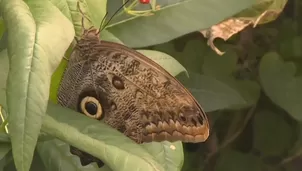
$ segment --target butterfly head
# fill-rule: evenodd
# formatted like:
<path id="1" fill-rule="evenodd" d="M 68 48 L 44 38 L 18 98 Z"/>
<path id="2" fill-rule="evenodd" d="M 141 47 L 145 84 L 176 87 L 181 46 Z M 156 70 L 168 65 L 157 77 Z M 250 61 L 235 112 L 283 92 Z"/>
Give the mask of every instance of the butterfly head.
<path id="1" fill-rule="evenodd" d="M 93 28 L 95 27 L 91 27 L 88 29 L 84 29 L 83 33 L 81 37 L 81 39 L 88 40 L 96 40 L 100 41 L 100 33 L 99 29 Z"/>

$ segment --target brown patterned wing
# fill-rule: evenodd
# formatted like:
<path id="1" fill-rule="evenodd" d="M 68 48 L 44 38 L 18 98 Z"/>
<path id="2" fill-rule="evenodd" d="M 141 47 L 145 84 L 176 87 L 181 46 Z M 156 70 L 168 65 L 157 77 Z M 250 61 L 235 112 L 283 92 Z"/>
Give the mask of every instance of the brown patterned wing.
<path id="1" fill-rule="evenodd" d="M 167 141 L 175 141 L 180 140 L 184 142 L 201 142 L 206 140 L 209 135 L 209 124 L 206 115 L 198 103 L 187 89 L 165 70 L 156 63 L 138 52 L 119 44 L 102 41 L 101 49 L 104 49 L 106 60 L 111 61 L 110 63 L 114 64 L 115 72 L 108 71 L 107 75 L 112 73 L 118 76 L 123 82 L 127 86 L 129 94 L 126 93 L 122 95 L 126 98 L 128 98 L 130 93 L 134 100 L 132 102 L 137 110 L 137 114 L 129 118 L 129 125 L 130 130 L 136 130 L 130 126 L 131 125 L 140 125 L 139 127 L 143 131 L 135 131 L 134 138 L 144 142 L 169 140 Z M 128 136 L 133 137 L 131 134 L 133 131 L 130 133 L 126 132 Z"/>
<path id="2" fill-rule="evenodd" d="M 81 39 L 78 43 L 72 55 L 60 87 L 58 96 L 59 102 L 62 105 L 78 111 L 97 119 L 103 119 L 104 122 L 115 128 L 138 143 L 163 140 L 174 141 L 180 140 L 184 142 L 203 142 L 209 137 L 209 124 L 206 115 L 198 103 L 185 87 L 160 66 L 145 56 L 123 45 L 91 39 Z M 102 118 L 87 114 L 88 109 L 87 97 L 93 98 L 100 110 Z M 90 109 L 90 113 L 96 114 Z"/>
<path id="3" fill-rule="evenodd" d="M 99 40 L 99 32 L 94 29 L 89 30 L 85 30 L 83 36 L 78 42 L 71 56 L 59 88 L 58 95 L 58 101 L 61 105 L 77 111 L 95 119 L 101 120 L 123 133 L 137 143 L 168 140 L 168 141 L 199 142 L 205 141 L 209 135 L 209 124 L 206 115 L 200 106 L 191 94 L 172 76 L 161 67 L 150 59 L 135 51 L 122 45 Z M 79 156 L 83 166 L 96 161 L 99 167 L 103 164 L 100 160 L 78 149 L 71 147 L 71 153 Z"/>

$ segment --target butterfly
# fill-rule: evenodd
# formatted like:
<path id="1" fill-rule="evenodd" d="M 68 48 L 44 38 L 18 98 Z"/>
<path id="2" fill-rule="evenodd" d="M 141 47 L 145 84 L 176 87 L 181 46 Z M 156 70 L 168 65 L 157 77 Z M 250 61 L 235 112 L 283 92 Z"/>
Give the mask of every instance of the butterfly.
<path id="1" fill-rule="evenodd" d="M 167 140 L 171 142 L 178 141 L 195 143 L 205 141 L 209 135 L 209 123 L 206 115 L 202 108 L 197 101 L 192 95 L 181 83 L 158 64 L 142 54 L 128 47 L 121 44 L 100 40 L 100 30 L 92 27 L 88 29 L 84 29 L 84 32 L 71 53 L 68 64 L 61 81 L 58 93 L 58 103 L 63 106 L 69 108 L 85 115 L 91 118 L 102 121 L 119 131 L 137 143 L 142 143 L 156 141 L 158 142 Z M 71 146 L 71 152 L 79 156 L 83 165 L 86 165 L 94 161 L 100 163 L 98 159 Z"/>

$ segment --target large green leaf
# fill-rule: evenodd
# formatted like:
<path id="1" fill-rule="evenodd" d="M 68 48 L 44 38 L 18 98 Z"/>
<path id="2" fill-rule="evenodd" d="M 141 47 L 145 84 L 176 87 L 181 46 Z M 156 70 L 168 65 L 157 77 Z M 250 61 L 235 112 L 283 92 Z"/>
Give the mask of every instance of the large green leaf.
<path id="1" fill-rule="evenodd" d="M 81 17 L 82 17 L 77 8 L 77 0 L 49 0 L 52 4 L 58 8 L 74 25 L 75 34 L 76 36 L 80 36 L 82 34 L 82 30 Z"/>
<path id="2" fill-rule="evenodd" d="M 160 143 L 156 142 L 149 143 L 143 144 L 142 145 L 151 155 L 155 157 L 156 161 L 158 161 L 164 167 L 166 171 L 180 171 L 182 168 L 184 156 L 183 151 L 182 142 L 178 141 L 173 143 L 166 141 Z"/>
<path id="3" fill-rule="evenodd" d="M 247 79 L 237 79 L 235 76 L 236 72 L 238 72 L 238 67 L 237 65 L 238 57 L 236 53 L 231 46 L 225 45 L 228 49 L 225 54 L 221 56 L 217 54 L 213 51 L 209 51 L 204 57 L 204 63 L 202 68 L 205 75 L 213 77 L 227 85 L 241 96 L 242 99 L 244 99 L 242 104 L 234 104 L 228 107 L 230 108 L 242 108 L 250 106 L 255 104 L 258 100 L 260 96 L 260 86 L 254 81 Z"/>
<path id="4" fill-rule="evenodd" d="M 84 27 L 87 29 L 92 25 L 99 27 L 102 20 L 106 12 L 106 6 L 107 0 L 49 0 L 74 24 L 74 27 L 76 35 L 77 36 L 81 36 L 82 34 L 82 29 L 83 27 L 82 22 L 82 18 L 84 18 Z M 77 4 L 79 1 L 80 9 L 82 10 L 83 14 L 80 13 Z M 90 21 L 87 21 L 87 17 L 90 20 Z M 91 21 L 92 23 L 87 23 Z M 84 14 L 85 16 L 82 15 Z"/>
<path id="5" fill-rule="evenodd" d="M 301 90 L 302 84 L 302 76 L 296 75 L 296 67 L 294 63 L 290 62 L 284 62 L 278 54 L 274 52 L 265 54 L 262 59 L 260 65 L 260 80 L 264 91 L 271 100 L 276 104 L 281 107 L 285 110 L 294 118 L 302 122 L 302 113 L 301 115 L 302 107 L 302 88 Z"/>
<path id="6" fill-rule="evenodd" d="M 85 0 L 87 4 L 88 10 L 91 17 L 91 19 L 93 23 L 93 25 L 99 28 L 103 19 L 105 15 L 107 10 L 106 8 L 107 4 L 107 0 Z"/>
<path id="7" fill-rule="evenodd" d="M 33 0 L 25 2 L 18 0 L 2 0 L 0 6 L 6 26 L 8 30 L 8 51 L 10 68 L 9 68 L 7 92 L 7 102 L 9 117 L 9 129 L 11 137 L 13 154 L 16 167 L 19 171 L 25 171 L 29 170 L 33 155 L 33 153 L 42 123 L 42 119 L 47 107 L 50 79 L 52 73 L 59 63 L 61 58 L 68 47 L 72 39 L 74 34 L 71 23 L 65 18 L 59 10 L 52 5 L 49 1 Z"/>
<path id="8" fill-rule="evenodd" d="M 149 50 L 136 50 L 141 53 L 147 57 L 151 59 L 162 67 L 172 75 L 175 76 L 183 72 L 185 72 L 188 76 L 188 74 L 185 68 L 176 60 L 171 56 L 165 53 L 157 51 Z"/>
<path id="9" fill-rule="evenodd" d="M 183 37 L 178 39 L 178 41 L 171 41 L 166 43 L 157 45 L 153 47 L 153 49 L 159 51 L 164 52 L 172 56 L 184 66 L 184 67 L 193 72 L 199 73 L 201 74 L 202 73 L 202 69 L 204 58 L 204 57 L 210 49 L 207 44 L 202 38 L 200 34 L 196 33 L 191 35 L 194 36 L 194 39 L 186 39 L 186 36 Z M 180 42 L 180 44 L 184 45 L 183 49 L 179 48 L 175 48 L 175 45 L 178 45 L 178 42 Z"/>
<path id="10" fill-rule="evenodd" d="M 99 121 L 91 119 L 85 116 L 66 108 L 49 103 L 47 113 L 50 115 L 46 115 L 43 125 L 42 130 L 49 134 L 54 136 L 62 140 L 75 147 L 101 159 L 105 163 L 113 170 L 119 171 L 136 170 L 156 171 L 165 170 L 162 166 L 158 164 L 152 156 L 140 146 L 132 141 L 130 139 L 111 127 Z"/>
<path id="11" fill-rule="evenodd" d="M 206 112 L 214 111 L 216 110 L 229 108 L 232 106 L 237 105 L 241 105 L 245 104 L 245 101 L 240 94 L 234 89 L 228 85 L 212 77 L 207 76 L 189 72 L 189 79 L 185 78 L 179 78 L 190 91 L 202 106 Z"/>
<path id="12" fill-rule="evenodd" d="M 107 29 L 124 42 L 127 46 L 134 47 L 143 47 L 161 43 L 163 43 L 191 32 L 197 31 L 208 28 L 213 25 L 253 5 L 257 1 L 253 0 L 203 0 L 194 0 L 179 2 L 178 3 L 166 0 L 166 3 L 170 2 L 169 7 L 164 7 L 154 15 L 146 17 L 139 17 L 129 20 L 124 20 L 109 26 Z M 108 9 L 111 13 L 117 10 L 122 5 L 122 1 L 108 1 Z"/>

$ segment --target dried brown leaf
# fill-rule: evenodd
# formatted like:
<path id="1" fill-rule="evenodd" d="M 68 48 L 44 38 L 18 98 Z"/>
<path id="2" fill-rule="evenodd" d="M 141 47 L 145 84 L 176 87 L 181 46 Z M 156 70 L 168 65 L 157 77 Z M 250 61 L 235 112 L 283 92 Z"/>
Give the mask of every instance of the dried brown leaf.
<path id="1" fill-rule="evenodd" d="M 254 25 L 252 26 L 255 27 L 259 24 L 264 24 L 271 21 L 275 20 L 279 15 L 282 11 L 287 1 L 288 0 L 274 0 L 269 2 L 271 3 L 259 1 L 259 4 L 256 5 L 250 9 L 246 10 L 249 14 L 252 10 L 254 14 L 255 13 L 260 12 L 256 10 L 257 5 L 259 6 L 263 6 L 263 4 L 267 5 L 266 10 L 261 13 L 247 17 L 242 17 L 244 16 L 244 12 L 240 13 L 240 15 L 238 16 L 227 19 L 218 24 L 213 26 L 208 29 L 203 30 L 199 31 L 203 34 L 204 37 L 208 39 L 207 44 L 218 54 L 223 56 L 224 52 L 222 52 L 215 46 L 213 42 L 216 38 L 220 38 L 224 40 L 225 41 L 235 34 L 241 31 L 245 28 L 250 25 Z"/>

